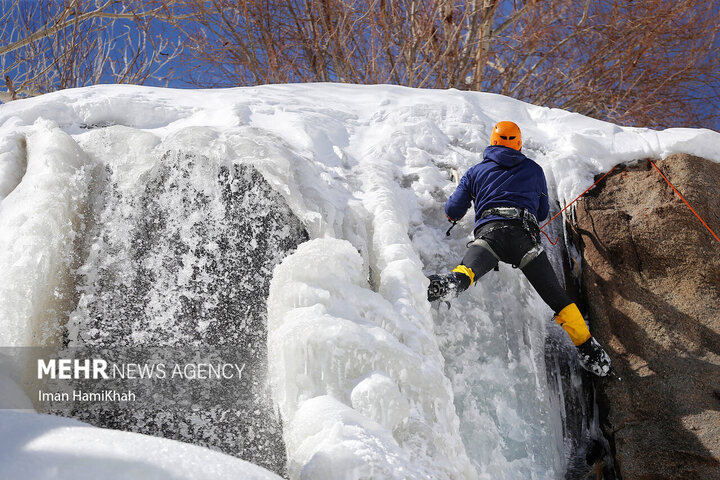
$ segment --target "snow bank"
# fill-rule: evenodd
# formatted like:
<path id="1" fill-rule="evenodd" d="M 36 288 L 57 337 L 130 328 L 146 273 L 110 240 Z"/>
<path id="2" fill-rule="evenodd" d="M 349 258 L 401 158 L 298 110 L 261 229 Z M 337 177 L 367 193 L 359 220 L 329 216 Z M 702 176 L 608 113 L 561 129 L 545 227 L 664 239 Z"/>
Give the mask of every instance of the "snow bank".
<path id="1" fill-rule="evenodd" d="M 225 162 L 254 164 L 308 229 L 311 240 L 275 270 L 269 306 L 270 368 L 278 407 L 283 417 L 292 478 L 561 478 L 565 468 L 562 420 L 551 406 L 543 355 L 544 336 L 557 333 L 549 311 L 518 272 L 506 267 L 488 275 L 448 309 L 431 310 L 425 299 L 426 275 L 457 264 L 473 229 L 469 214 L 448 239 L 442 206 L 453 189 L 449 169 L 464 172 L 479 160 L 494 122 L 513 119 L 524 131 L 524 152 L 544 167 L 554 205 L 566 203 L 590 185 L 594 176 L 621 162 L 685 152 L 720 162 L 720 134 L 707 130 L 674 129 L 662 131 L 621 127 L 567 112 L 530 105 L 498 95 L 453 91 L 413 90 L 399 87 L 309 84 L 203 91 L 107 86 L 64 91 L 0 106 L 0 215 L 0 319 L 0 345 L 23 345 L 51 339 L 66 309 L 73 307 L 66 294 L 74 261 L 68 254 L 73 237 L 84 234 L 80 213 L 89 165 L 122 170 L 128 187 L 154 164 L 146 153 L 162 142 Z"/>
<path id="2" fill-rule="evenodd" d="M 139 479 L 148 480 L 225 480 L 231 478 L 241 478 L 245 480 L 280 480 L 279 476 L 245 461 L 203 448 L 170 440 L 119 431 L 96 428 L 75 420 L 52 416 L 4 411 L 0 413 L 0 476 L 7 479 L 40 480 L 94 480 L 99 478 L 111 480 Z"/>

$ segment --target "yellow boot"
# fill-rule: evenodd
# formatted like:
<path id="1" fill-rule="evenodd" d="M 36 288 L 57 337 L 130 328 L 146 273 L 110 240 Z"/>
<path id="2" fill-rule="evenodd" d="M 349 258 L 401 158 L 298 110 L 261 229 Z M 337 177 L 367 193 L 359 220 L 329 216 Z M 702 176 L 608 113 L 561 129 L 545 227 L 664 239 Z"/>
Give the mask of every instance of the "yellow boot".
<path id="1" fill-rule="evenodd" d="M 579 310 L 576 304 L 572 303 L 561 310 L 555 318 L 556 322 L 567 332 L 575 346 L 578 346 L 586 342 L 591 336 L 591 335 Z"/>

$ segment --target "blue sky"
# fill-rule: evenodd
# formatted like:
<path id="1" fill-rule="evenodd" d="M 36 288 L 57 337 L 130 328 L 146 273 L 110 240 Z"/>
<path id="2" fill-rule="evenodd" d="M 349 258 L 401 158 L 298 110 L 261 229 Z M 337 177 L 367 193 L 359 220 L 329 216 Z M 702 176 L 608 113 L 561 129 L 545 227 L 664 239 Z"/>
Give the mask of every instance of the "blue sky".
<path id="1" fill-rule="evenodd" d="M 151 78 L 144 84 L 156 86 L 168 86 L 176 88 L 191 88 L 195 87 L 189 81 L 188 71 L 195 64 L 190 60 L 186 60 L 186 63 L 175 62 L 172 66 L 164 69 L 163 73 L 171 73 L 168 68 L 174 68 L 168 82 Z M 703 84 L 698 84 L 694 93 L 699 99 L 694 108 L 704 109 L 709 114 L 713 115 L 714 119 L 708 127 L 720 130 L 720 117 L 715 113 L 716 105 L 702 99 L 720 95 L 720 85 L 709 83 Z M 133 29 L 133 23 L 124 21 L 119 21 L 111 27 L 103 32 L 103 35 L 116 36 L 121 33 L 130 31 L 130 35 L 137 35 L 137 31 Z M 166 26 L 160 22 L 153 21 L 153 32 L 158 33 L 163 29 L 167 29 L 165 33 L 177 42 L 185 41 L 181 32 L 175 28 Z M 216 83 L 217 77 L 212 78 L 213 69 L 204 69 L 204 74 L 209 83 Z M 115 81 L 108 71 L 103 77 L 102 83 L 111 83 Z M 37 2 L 26 0 L 22 2 L 26 8 L 37 7 Z M 12 78 L 23 72 L 23 63 L 11 74 Z M 17 59 L 11 53 L 5 61 L 11 63 Z M 510 8 L 510 2 L 506 2 L 504 8 Z M 1 6 L 6 6 L 8 0 L 4 0 Z M 227 86 L 234 86 L 228 82 Z"/>

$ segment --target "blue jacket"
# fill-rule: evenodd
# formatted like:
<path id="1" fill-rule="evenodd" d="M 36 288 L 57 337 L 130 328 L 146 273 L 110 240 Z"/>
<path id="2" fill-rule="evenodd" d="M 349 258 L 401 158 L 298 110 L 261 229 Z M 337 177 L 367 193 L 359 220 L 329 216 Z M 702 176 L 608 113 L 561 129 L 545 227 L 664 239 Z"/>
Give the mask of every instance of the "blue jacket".
<path id="1" fill-rule="evenodd" d="M 539 222 L 547 217 L 549 210 L 548 194 L 546 180 L 542 168 L 519 151 L 503 146 L 488 146 L 483 153 L 484 160 L 471 168 L 464 174 L 458 186 L 445 205 L 445 212 L 450 219 L 458 220 L 463 217 L 473 201 L 475 210 L 475 229 L 491 220 L 503 219 L 492 215 L 481 220 L 480 214 L 487 209 L 495 207 L 510 207 L 523 208 L 534 214 Z"/>

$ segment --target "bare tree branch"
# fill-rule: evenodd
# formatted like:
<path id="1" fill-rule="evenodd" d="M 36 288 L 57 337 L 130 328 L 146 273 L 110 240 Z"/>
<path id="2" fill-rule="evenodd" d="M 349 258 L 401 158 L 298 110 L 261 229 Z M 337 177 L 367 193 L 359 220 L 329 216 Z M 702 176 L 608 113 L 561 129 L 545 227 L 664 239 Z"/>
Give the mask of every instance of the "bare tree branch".
<path id="1" fill-rule="evenodd" d="M 38 0 L 32 3 L 0 0 L 5 21 L 0 34 L 0 71 L 12 78 L 18 96 L 31 95 L 58 89 L 104 82 L 143 83 L 151 79 L 158 81 L 169 80 L 172 61 L 178 58 L 182 49 L 181 42 L 173 43 L 163 36 L 163 31 L 191 18 L 186 9 L 184 0 Z"/>

